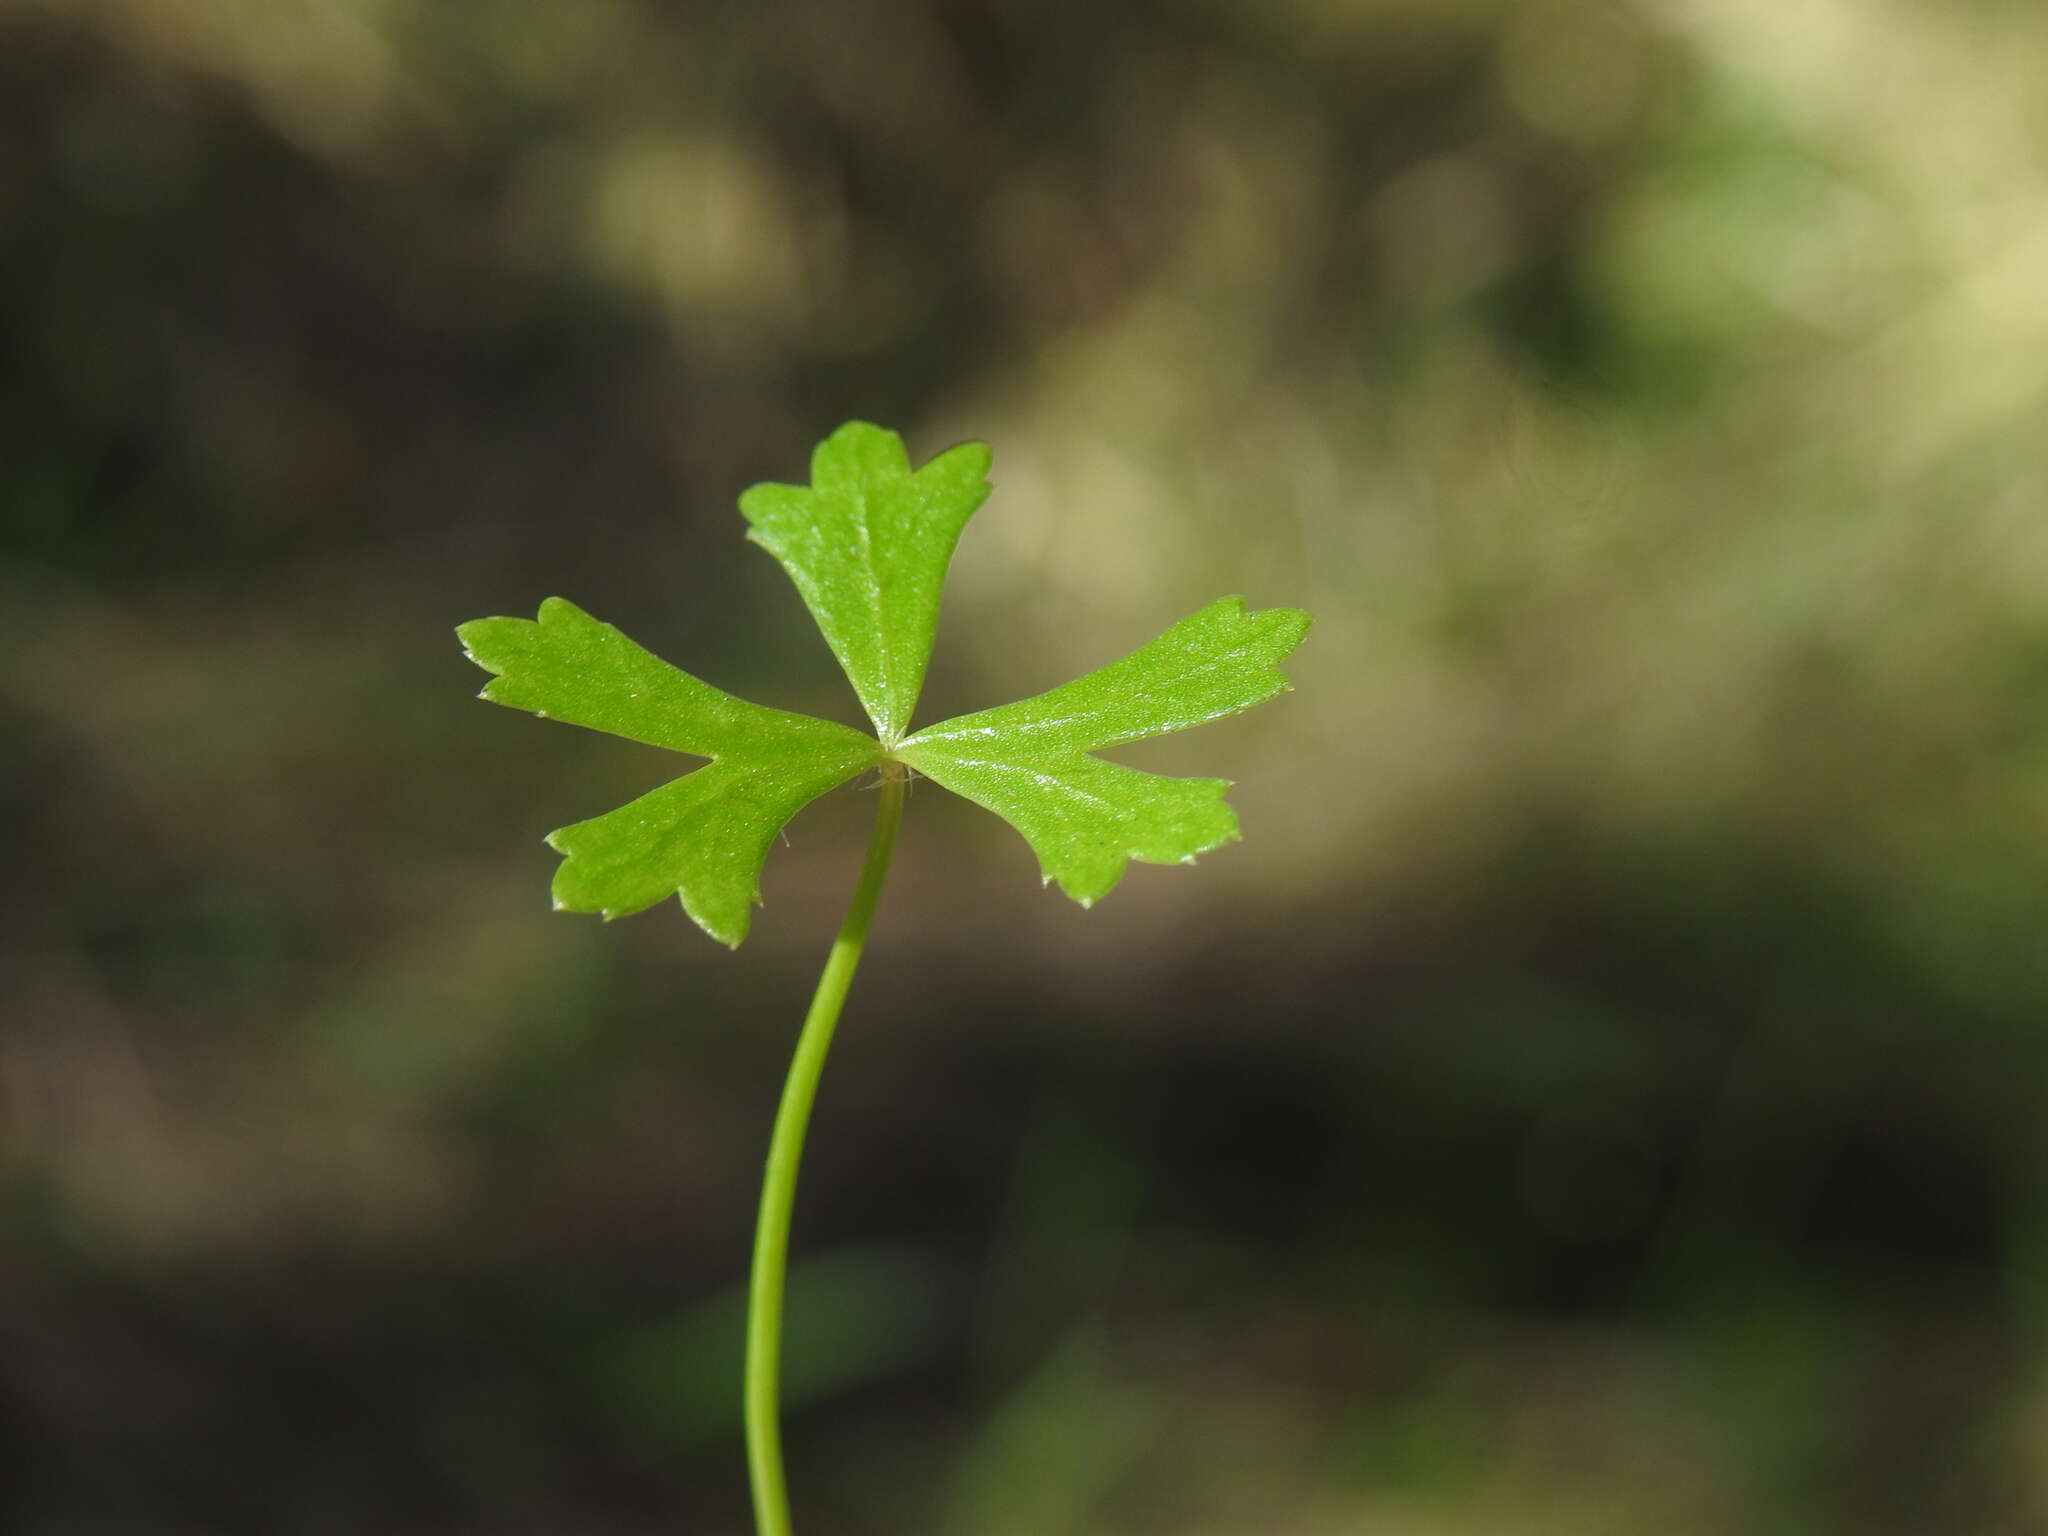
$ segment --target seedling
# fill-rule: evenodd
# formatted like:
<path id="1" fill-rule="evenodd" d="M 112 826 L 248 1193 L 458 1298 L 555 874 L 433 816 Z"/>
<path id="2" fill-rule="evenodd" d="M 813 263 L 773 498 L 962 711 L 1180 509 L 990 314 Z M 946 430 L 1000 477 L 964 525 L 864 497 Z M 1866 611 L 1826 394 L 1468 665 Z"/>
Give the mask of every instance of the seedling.
<path id="1" fill-rule="evenodd" d="M 862 951 L 898 833 L 907 778 L 916 772 L 994 812 L 1021 833 L 1038 857 L 1044 879 L 1086 907 L 1116 887 L 1129 860 L 1182 864 L 1240 835 L 1223 779 L 1165 777 L 1092 757 L 1094 750 L 1187 728 L 1244 710 L 1288 688 L 1276 664 L 1297 646 L 1311 621 L 1297 609 L 1247 612 L 1237 596 L 1214 601 L 1125 658 L 1040 695 L 906 733 L 928 664 L 945 570 L 964 525 L 988 494 L 989 448 L 963 443 L 913 471 L 896 433 L 852 421 L 814 451 L 811 486 L 756 485 L 739 500 L 751 534 L 789 573 L 873 723 L 873 734 L 744 701 L 673 667 L 559 596 L 542 602 L 536 621 L 494 616 L 459 626 L 468 656 L 493 675 L 483 699 L 712 760 L 619 809 L 551 832 L 546 841 L 564 857 L 551 886 L 556 909 L 625 917 L 677 894 L 688 915 L 713 938 L 736 948 L 747 935 L 765 857 L 776 834 L 807 802 L 869 770 L 880 774 L 876 817 L 864 865 L 799 1036 L 771 1138 L 751 1269 L 744 1420 L 758 1536 L 790 1536 L 777 1403 L 784 1274 L 799 1159 L 823 1063 Z"/>

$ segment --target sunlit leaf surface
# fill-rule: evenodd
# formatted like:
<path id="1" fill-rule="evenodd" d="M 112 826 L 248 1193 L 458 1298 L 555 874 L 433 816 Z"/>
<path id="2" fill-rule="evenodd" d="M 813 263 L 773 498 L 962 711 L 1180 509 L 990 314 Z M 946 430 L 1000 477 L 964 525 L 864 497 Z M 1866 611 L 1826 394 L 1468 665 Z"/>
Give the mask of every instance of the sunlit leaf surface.
<path id="1" fill-rule="evenodd" d="M 1309 616 L 1291 608 L 1248 613 L 1239 597 L 1219 599 L 1117 662 L 1033 698 L 944 722 L 912 736 L 897 754 L 918 771 L 1001 816 L 1019 831 L 1037 852 L 1045 878 L 1086 905 L 1115 887 L 1129 858 L 1161 863 L 1184 862 L 1238 836 L 1236 816 L 1223 800 L 1228 780 L 1169 778 L 1089 757 L 1090 750 L 1177 731 L 1250 708 L 1289 686 L 1276 666 L 1306 634 Z"/>
<path id="2" fill-rule="evenodd" d="M 877 761 L 878 743 L 840 724 L 747 703 L 675 668 L 562 598 L 549 598 L 534 621 L 500 617 L 472 621 L 457 630 L 471 659 L 496 675 L 481 696 L 490 701 L 716 761 L 605 815 L 559 829 L 547 841 L 566 857 L 552 884 L 557 907 L 617 917 L 640 911 L 676 893 L 693 919 L 715 938 L 734 947 L 744 939 L 759 892 L 759 873 L 774 835 L 804 804 Z"/>
<path id="3" fill-rule="evenodd" d="M 731 946 L 745 938 L 768 848 L 779 829 L 809 801 L 890 755 L 1003 817 L 1031 843 L 1046 878 L 1085 906 L 1115 887 L 1129 859 L 1182 863 L 1239 835 L 1224 779 L 1162 777 L 1090 756 L 1095 749 L 1188 728 L 1247 708 L 1288 687 L 1277 666 L 1307 632 L 1308 616 L 1292 608 L 1249 613 L 1235 596 L 1212 603 L 1125 658 L 1036 697 L 935 725 L 897 745 L 914 708 L 930 652 L 945 569 L 962 527 L 987 493 L 988 450 L 978 443 L 952 448 L 913 473 L 898 435 L 857 421 L 840 428 L 816 450 L 811 487 L 756 485 L 741 500 L 755 537 L 788 569 L 875 724 L 879 740 L 822 720 L 749 704 L 675 668 L 560 597 L 543 603 L 536 621 L 490 617 L 459 628 L 470 657 L 496 676 L 481 695 L 491 701 L 715 761 L 610 813 L 556 830 L 547 841 L 565 857 L 552 886 L 557 907 L 615 917 L 646 909 L 674 892 L 700 927 Z"/>

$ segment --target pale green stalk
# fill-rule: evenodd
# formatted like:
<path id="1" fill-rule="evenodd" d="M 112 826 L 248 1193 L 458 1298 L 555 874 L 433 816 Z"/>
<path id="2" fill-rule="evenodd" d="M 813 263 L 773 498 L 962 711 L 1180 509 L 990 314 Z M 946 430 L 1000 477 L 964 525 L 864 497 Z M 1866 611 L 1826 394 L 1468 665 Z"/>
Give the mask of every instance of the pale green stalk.
<path id="1" fill-rule="evenodd" d="M 750 1284 L 745 1375 L 745 1429 L 758 1536 L 791 1536 L 778 1410 L 782 1320 L 788 1245 L 799 1166 L 810 1114 L 834 1031 L 861 956 L 893 850 L 902 813 L 907 774 L 900 763 L 884 759 L 875 824 L 859 882 L 818 983 L 790 1065 L 771 1138 L 758 1217 Z"/>

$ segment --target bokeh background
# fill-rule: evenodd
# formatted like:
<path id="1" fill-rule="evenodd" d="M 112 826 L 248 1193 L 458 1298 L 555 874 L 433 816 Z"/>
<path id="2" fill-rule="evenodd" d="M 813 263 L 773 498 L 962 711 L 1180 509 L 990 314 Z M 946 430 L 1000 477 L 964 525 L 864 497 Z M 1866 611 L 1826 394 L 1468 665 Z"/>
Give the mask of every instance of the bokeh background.
<path id="1" fill-rule="evenodd" d="M 544 834 L 659 783 L 674 758 L 479 705 L 451 626 L 562 593 L 724 688 L 849 721 L 855 705 L 779 569 L 740 537 L 739 489 L 802 475 L 810 443 L 851 415 L 900 427 L 920 457 L 970 435 L 995 444 L 997 492 L 961 545 L 923 719 L 1006 701 L 1116 656 L 1225 590 L 1318 615 L 1286 698 L 1127 760 L 1232 777 L 1247 839 L 1187 870 L 1139 868 L 1092 913 L 1042 890 L 1022 841 L 966 803 L 921 793 L 819 1109 L 799 1217 L 788 1431 L 801 1528 L 818 1536 L 2031 1536 L 2048 1526 L 2048 11 L 2029 0 L 670 0 L 0 0 L 0 736 L 8 876 L 0 892 L 0 1527 L 29 1535 L 745 1532 L 737 1395 L 740 1294 L 760 1157 L 793 1030 L 858 862 L 870 800 L 848 788 L 794 823 L 749 944 L 730 955 L 669 907 L 612 927 L 549 912 Z"/>

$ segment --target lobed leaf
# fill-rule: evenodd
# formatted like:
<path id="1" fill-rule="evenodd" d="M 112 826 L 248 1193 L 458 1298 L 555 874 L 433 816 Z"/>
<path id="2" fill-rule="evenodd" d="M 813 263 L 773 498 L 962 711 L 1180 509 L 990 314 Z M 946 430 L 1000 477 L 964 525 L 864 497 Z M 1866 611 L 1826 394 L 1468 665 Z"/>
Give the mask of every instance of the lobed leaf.
<path id="1" fill-rule="evenodd" d="M 494 676 L 480 698 L 675 751 L 715 758 L 731 754 L 826 749 L 868 740 L 849 728 L 810 716 L 763 707 L 731 695 L 673 666 L 562 597 L 550 597 L 541 604 L 536 621 L 496 616 L 459 625 L 457 634 L 470 658 Z"/>
<path id="2" fill-rule="evenodd" d="M 1247 709 L 1289 687 L 1277 664 L 1299 644 L 1311 621 L 1297 609 L 1246 612 L 1240 598 L 1228 597 L 1206 607 L 1123 659 L 1033 698 L 940 723 L 905 740 L 895 755 L 931 779 L 996 813 L 1018 830 L 1037 854 L 1045 878 L 1086 906 L 1115 888 L 1130 858 L 1159 863 L 1185 862 L 1238 836 L 1236 816 L 1222 798 L 1230 783 L 1219 779 L 1179 779 L 1135 770 L 1086 755 L 1093 749 L 1180 730 Z"/>
<path id="3" fill-rule="evenodd" d="M 1290 608 L 1247 612 L 1240 596 L 1217 599 L 1125 657 L 1054 689 L 1016 702 L 945 721 L 917 733 L 904 746 L 995 740 L 1029 744 L 1036 750 L 1085 751 L 1178 731 L 1242 711 L 1290 687 L 1277 665 L 1299 644 L 1311 623 L 1307 614 Z"/>
<path id="4" fill-rule="evenodd" d="M 1092 757 L 1093 750 L 1189 727 L 1248 708 L 1288 687 L 1277 666 L 1308 630 L 1308 616 L 1290 608 L 1251 613 L 1233 596 L 1207 606 L 1119 661 L 1032 698 L 947 721 L 904 739 L 928 663 L 945 569 L 963 526 L 987 494 L 988 449 L 977 442 L 955 447 L 913 472 L 897 434 L 853 421 L 818 445 L 809 486 L 755 485 L 740 499 L 751 533 L 788 571 L 876 726 L 879 741 L 824 720 L 753 705 L 676 669 L 560 597 L 543 602 L 536 620 L 490 617 L 459 628 L 470 657 L 494 675 L 483 698 L 713 761 L 613 812 L 559 829 L 547 839 L 565 858 L 553 881 L 556 906 L 614 917 L 648 908 L 673 891 L 704 930 L 734 946 L 746 936 L 767 850 L 778 830 L 809 800 L 890 755 L 1008 820 L 1036 851 L 1045 877 L 1085 906 L 1115 887 L 1130 859 L 1182 863 L 1239 835 L 1224 779 L 1162 777 Z"/>
<path id="5" fill-rule="evenodd" d="M 556 907 L 617 917 L 645 909 L 675 892 L 692 918 L 712 936 L 735 947 L 744 939 L 759 892 L 759 875 L 773 837 L 804 804 L 879 760 L 879 744 L 861 733 L 821 719 L 751 704 L 675 668 L 562 598 L 549 598 L 534 621 L 502 617 L 476 620 L 457 629 L 470 658 L 495 675 L 480 696 L 490 701 L 715 761 L 604 816 L 559 829 L 547 841 L 566 857 L 552 886 Z"/>
<path id="6" fill-rule="evenodd" d="M 813 455 L 810 487 L 762 483 L 739 499 L 753 541 L 770 551 L 789 573 L 885 744 L 901 740 L 920 693 L 935 633 L 943 576 L 963 526 L 988 495 L 989 450 L 982 443 L 962 443 L 913 472 L 898 434 L 863 422 L 848 422 L 820 444 Z"/>
<path id="7" fill-rule="evenodd" d="M 861 748 L 833 756 L 769 761 L 741 756 L 722 759 L 660 787 L 607 814 L 548 833 L 547 843 L 564 857 L 551 886 L 556 909 L 598 913 L 608 920 L 647 909 L 675 893 L 691 918 L 711 936 L 735 949 L 749 932 L 752 908 L 760 902 L 760 874 L 776 834 L 803 806 L 876 761 L 876 744 L 866 740 Z"/>

